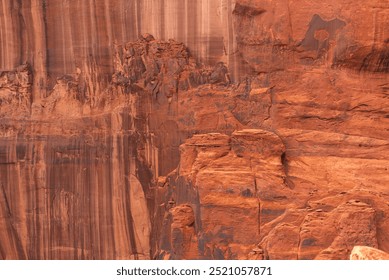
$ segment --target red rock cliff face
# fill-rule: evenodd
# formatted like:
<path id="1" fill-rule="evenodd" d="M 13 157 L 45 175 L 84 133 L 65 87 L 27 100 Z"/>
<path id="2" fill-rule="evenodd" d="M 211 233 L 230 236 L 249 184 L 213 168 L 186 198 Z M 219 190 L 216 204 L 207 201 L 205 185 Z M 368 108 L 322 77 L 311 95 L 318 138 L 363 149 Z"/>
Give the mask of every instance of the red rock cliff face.
<path id="1" fill-rule="evenodd" d="M 388 5 L 381 1 L 228 1 L 40 1 L 14 1 L 2 0 L 0 8 L 0 149 L 0 259 L 349 259 L 353 246 L 366 246 L 389 252 L 389 179 L 388 40 Z M 352 258 L 372 258 L 378 251 L 359 252 L 357 247 Z"/>
<path id="2" fill-rule="evenodd" d="M 56 78 L 65 74 L 71 74 L 80 69 L 85 80 L 85 91 L 92 96 L 100 93 L 108 84 L 113 71 L 112 57 L 114 52 L 114 45 L 137 39 L 139 35 L 146 32 L 152 34 L 157 38 L 166 39 L 172 38 L 186 43 L 199 60 L 215 63 L 221 60 L 227 61 L 230 53 L 233 53 L 232 18 L 231 10 L 233 6 L 233 0 L 214 1 L 144 0 L 129 1 L 121 0 L 110 1 L 106 0 L 80 1 L 38 0 L 19 1 L 10 0 L 3 0 L 0 7 L 1 21 L 0 45 L 1 55 L 0 66 L 5 69 L 11 69 L 25 62 L 34 63 L 34 97 L 38 99 L 48 95 L 48 90 L 55 84 Z"/>

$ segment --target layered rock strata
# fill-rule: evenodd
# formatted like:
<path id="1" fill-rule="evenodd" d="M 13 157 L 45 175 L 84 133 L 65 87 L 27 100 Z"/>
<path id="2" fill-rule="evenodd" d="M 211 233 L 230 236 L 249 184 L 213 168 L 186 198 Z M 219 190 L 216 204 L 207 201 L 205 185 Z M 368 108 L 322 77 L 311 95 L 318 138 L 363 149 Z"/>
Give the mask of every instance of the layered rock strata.
<path id="1" fill-rule="evenodd" d="M 248 1 L 119 1 L 3 1 L 0 6 L 0 68 L 0 111 L 0 259 L 331 259 L 376 258 L 375 249 L 389 252 L 388 188 L 389 182 L 388 37 L 388 5 L 379 1 Z"/>

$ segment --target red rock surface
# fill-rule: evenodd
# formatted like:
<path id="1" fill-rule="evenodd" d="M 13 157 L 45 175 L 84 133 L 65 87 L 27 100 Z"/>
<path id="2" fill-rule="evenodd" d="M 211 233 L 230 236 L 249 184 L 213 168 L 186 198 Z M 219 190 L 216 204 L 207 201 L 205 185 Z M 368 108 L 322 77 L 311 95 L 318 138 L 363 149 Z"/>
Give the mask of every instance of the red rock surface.
<path id="1" fill-rule="evenodd" d="M 389 109 L 388 105 L 389 71 L 388 29 L 389 6 L 383 1 L 297 1 L 247 0 L 199 1 L 151 0 L 127 1 L 22 1 L 0 0 L 0 101 L 0 259 L 321 259 L 378 258 L 375 249 L 389 253 Z"/>

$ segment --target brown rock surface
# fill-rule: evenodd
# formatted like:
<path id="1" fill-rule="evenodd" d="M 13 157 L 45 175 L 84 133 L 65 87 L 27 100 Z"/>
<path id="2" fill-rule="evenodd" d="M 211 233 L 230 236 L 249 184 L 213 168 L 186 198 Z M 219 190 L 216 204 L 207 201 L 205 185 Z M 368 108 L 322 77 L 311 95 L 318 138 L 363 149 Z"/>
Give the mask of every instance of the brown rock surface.
<path id="1" fill-rule="evenodd" d="M 365 246 L 389 252 L 389 97 L 388 3 L 378 0 L 369 1 L 331 0 L 322 1 L 264 0 L 180 1 L 176 0 L 88 1 L 0 0 L 0 74 L 0 259 L 335 259 L 368 258 Z"/>

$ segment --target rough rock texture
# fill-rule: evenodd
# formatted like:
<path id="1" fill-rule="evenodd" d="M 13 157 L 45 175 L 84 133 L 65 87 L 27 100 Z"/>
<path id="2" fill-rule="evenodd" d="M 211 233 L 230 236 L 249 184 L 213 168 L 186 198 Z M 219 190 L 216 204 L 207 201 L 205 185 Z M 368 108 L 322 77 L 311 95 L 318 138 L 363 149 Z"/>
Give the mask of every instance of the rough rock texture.
<path id="1" fill-rule="evenodd" d="M 352 251 L 350 256 L 350 260 L 389 260 L 389 254 L 380 250 L 371 247 L 363 246 L 355 246 Z"/>
<path id="2" fill-rule="evenodd" d="M 268 201 L 283 200 L 287 196 L 280 198 L 281 194 L 289 194 L 288 189 L 284 182 L 285 174 L 281 161 L 281 157 L 284 147 L 278 136 L 270 132 L 257 129 L 248 129 L 234 132 L 231 136 L 216 133 L 204 134 L 197 134 L 180 146 L 181 154 L 180 164 L 177 170 L 167 177 L 160 194 L 168 203 L 161 203 L 157 212 L 161 218 L 157 216 L 155 220 L 162 222 L 161 242 L 157 245 L 165 258 L 168 253 L 172 259 L 190 258 L 194 259 L 201 258 L 240 258 L 245 259 L 253 247 L 253 241 L 258 240 L 261 233 L 261 219 L 268 220 L 273 216 L 271 212 L 266 213 Z M 187 243 L 196 243 L 197 251 L 176 250 L 175 229 L 174 222 L 169 221 L 170 217 L 169 213 L 184 203 L 189 204 L 193 210 L 189 214 L 194 216 L 192 226 L 195 232 Z M 179 206 L 171 208 L 170 203 Z M 242 221 L 242 223 L 234 222 L 230 221 Z M 275 187 L 278 191 L 274 192 Z"/>
<path id="3" fill-rule="evenodd" d="M 389 98 L 389 36 L 388 29 L 389 5 L 384 1 L 328 0 L 324 1 L 264 0 L 183 1 L 173 0 L 104 1 L 100 0 L 86 1 L 0 0 L 0 70 L 0 118 L 0 259 L 349 259 L 354 246 L 368 246 L 389 253 Z"/>
<path id="4" fill-rule="evenodd" d="M 28 65 L 24 64 L 11 71 L 4 71 L 0 72 L 0 117 L 5 118 L 3 117 L 12 116 L 18 118 L 28 117 L 30 111 L 32 98 L 31 94 L 32 78 L 31 72 Z M 26 113 L 21 115 L 19 113 L 23 111 Z M 15 110 L 18 112 L 17 114 L 14 114 Z"/>
<path id="5" fill-rule="evenodd" d="M 11 69 L 25 62 L 33 62 L 34 82 L 34 98 L 38 99 L 47 96 L 47 90 L 53 87 L 56 82 L 57 77 L 73 73 L 76 68 L 80 69 L 85 80 L 85 87 L 87 94 L 93 97 L 101 92 L 108 84 L 113 71 L 112 55 L 116 52 L 114 46 L 132 40 L 136 40 L 140 34 L 149 33 L 158 38 L 167 40 L 173 38 L 187 44 L 198 58 L 206 62 L 215 63 L 219 61 L 227 62 L 236 60 L 230 54 L 234 53 L 233 18 L 231 11 L 233 7 L 234 0 L 211 1 L 207 0 L 186 1 L 176 0 L 138 0 L 134 1 L 120 0 L 93 0 L 89 1 L 35 0 L 20 1 L 10 0 L 0 0 L 0 68 Z"/>

